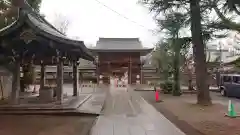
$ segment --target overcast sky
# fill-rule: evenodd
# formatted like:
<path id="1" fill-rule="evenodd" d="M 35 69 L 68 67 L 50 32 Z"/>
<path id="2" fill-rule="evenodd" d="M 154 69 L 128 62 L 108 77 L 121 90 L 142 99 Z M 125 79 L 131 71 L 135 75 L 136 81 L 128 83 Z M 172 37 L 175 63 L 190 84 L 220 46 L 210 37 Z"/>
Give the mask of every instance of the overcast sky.
<path id="1" fill-rule="evenodd" d="M 157 40 L 158 40 L 159 36 L 153 34 L 152 30 L 156 30 L 156 25 L 150 14 L 148 10 L 141 5 L 137 4 L 138 0 L 78 0 L 43 0 L 41 7 L 41 13 L 45 15 L 47 20 L 53 23 L 56 14 L 61 14 L 66 15 L 70 22 L 69 30 L 67 32 L 68 37 L 79 37 L 79 39 L 85 41 L 86 44 L 95 44 L 99 37 L 120 38 L 127 37 L 132 38 L 139 37 L 145 47 L 153 47 Z M 119 13 L 124 16 L 121 16 L 111 10 L 112 9 Z M 109 7 L 110 9 L 104 6 L 103 4 Z M 97 1 L 100 1 L 102 4 Z M 123 18 L 125 17 L 130 19 Z"/>

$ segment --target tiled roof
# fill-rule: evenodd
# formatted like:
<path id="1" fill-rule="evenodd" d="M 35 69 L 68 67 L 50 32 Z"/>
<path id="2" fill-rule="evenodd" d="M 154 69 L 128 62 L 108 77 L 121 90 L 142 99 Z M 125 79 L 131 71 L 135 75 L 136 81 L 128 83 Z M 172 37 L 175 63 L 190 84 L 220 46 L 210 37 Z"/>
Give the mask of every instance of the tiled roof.
<path id="1" fill-rule="evenodd" d="M 144 48 L 142 45 L 141 40 L 140 42 L 139 38 L 99 38 L 99 40 L 97 42 L 96 47 L 92 48 L 93 49 L 98 49 L 115 50 L 141 50 L 152 49 L 150 48 Z"/>
<path id="2" fill-rule="evenodd" d="M 95 68 L 96 66 L 97 65 L 93 65 L 95 64 L 91 61 L 86 60 L 82 59 L 80 59 L 79 62 L 80 62 L 79 67 L 82 68 Z"/>

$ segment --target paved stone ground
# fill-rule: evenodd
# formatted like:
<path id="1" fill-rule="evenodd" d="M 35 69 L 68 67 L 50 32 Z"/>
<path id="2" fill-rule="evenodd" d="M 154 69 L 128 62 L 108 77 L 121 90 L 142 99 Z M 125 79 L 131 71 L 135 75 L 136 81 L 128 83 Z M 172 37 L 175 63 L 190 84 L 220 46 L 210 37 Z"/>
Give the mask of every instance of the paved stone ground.
<path id="1" fill-rule="evenodd" d="M 100 116 L 91 131 L 91 135 L 186 135 L 176 127 L 161 114 L 157 111 L 140 96 L 132 90 L 120 89 L 110 89 L 108 93 L 105 106 L 103 111 L 103 115 Z"/>
<path id="2" fill-rule="evenodd" d="M 56 116 L 0 116 L 0 134 L 3 135 L 88 135 L 91 128 L 93 124 L 96 119 L 97 118 L 93 116 L 85 117 L 72 117 L 66 116 L 62 117 Z"/>
<path id="3" fill-rule="evenodd" d="M 37 97 L 29 97 L 28 99 L 24 99 L 26 103 L 22 104 L 14 105 L 7 105 L 9 104 L 4 105 L 0 105 L 0 114 L 60 114 L 64 115 L 66 114 L 71 115 L 74 113 L 79 115 L 84 114 L 88 114 L 99 115 L 101 112 L 105 99 L 106 93 L 102 88 L 98 88 L 96 87 L 92 88 L 86 87 L 79 89 L 79 96 L 75 97 L 71 96 L 72 92 L 72 85 L 66 84 L 64 86 L 64 92 L 67 96 L 62 104 L 57 104 L 53 102 L 47 103 L 41 103 L 39 102 Z M 26 100 L 29 101 L 31 99 L 36 102 L 26 102 Z"/>
<path id="4" fill-rule="evenodd" d="M 72 96 L 73 94 L 73 85 L 71 84 L 64 84 L 63 87 L 63 94 L 68 96 Z M 86 93 L 84 94 L 95 92 L 99 89 L 96 87 L 82 87 L 82 85 L 80 85 L 79 88 L 79 93 Z M 40 86 L 41 85 L 36 85 L 36 89 L 39 90 Z M 31 92 L 33 88 L 33 86 L 30 86 L 30 88 L 29 92 Z M 37 95 L 39 94 L 34 94 Z"/>
<path id="5" fill-rule="evenodd" d="M 77 110 L 79 112 L 94 114 L 100 114 L 103 108 L 105 102 L 106 96 L 106 92 L 105 92 L 100 89 L 98 89 L 98 90 L 91 93 L 91 97 L 78 107 Z"/>

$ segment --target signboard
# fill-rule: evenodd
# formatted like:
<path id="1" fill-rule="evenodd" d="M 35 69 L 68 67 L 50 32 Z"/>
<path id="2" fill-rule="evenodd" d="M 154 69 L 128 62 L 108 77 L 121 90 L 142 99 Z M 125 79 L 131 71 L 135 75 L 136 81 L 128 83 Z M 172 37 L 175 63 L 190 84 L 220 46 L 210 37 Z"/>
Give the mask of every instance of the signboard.
<path id="1" fill-rule="evenodd" d="M 36 35 L 34 33 L 31 29 L 27 29 L 23 31 L 20 35 L 20 39 L 21 39 L 27 44 L 28 44 L 32 41 L 36 39 Z"/>

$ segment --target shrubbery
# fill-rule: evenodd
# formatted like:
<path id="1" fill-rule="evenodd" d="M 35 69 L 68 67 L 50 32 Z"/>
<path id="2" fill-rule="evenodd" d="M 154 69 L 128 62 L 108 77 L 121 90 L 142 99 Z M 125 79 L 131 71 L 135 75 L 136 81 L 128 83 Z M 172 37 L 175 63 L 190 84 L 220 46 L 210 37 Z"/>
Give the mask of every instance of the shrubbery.
<path id="1" fill-rule="evenodd" d="M 28 63 L 24 65 L 22 65 L 22 69 L 23 77 L 21 77 L 20 85 L 22 93 L 23 92 L 24 92 L 27 87 L 32 84 L 34 84 L 36 77 L 35 68 L 33 64 L 32 63 Z"/>
<path id="2" fill-rule="evenodd" d="M 160 84 L 160 86 L 162 89 L 164 93 L 164 94 L 168 94 L 172 93 L 173 85 L 174 85 L 173 81 L 169 80 L 166 81 Z"/>

